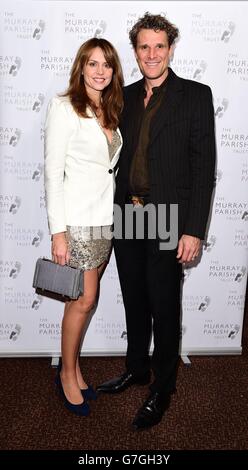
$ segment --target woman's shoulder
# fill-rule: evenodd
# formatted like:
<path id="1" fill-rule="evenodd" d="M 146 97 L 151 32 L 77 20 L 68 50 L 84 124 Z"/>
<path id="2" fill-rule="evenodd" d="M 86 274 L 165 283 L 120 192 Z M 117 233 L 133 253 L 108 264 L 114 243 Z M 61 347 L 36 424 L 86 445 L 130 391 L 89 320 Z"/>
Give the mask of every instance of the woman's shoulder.
<path id="1" fill-rule="evenodd" d="M 64 96 L 56 95 L 50 99 L 49 103 L 50 107 L 52 105 L 59 107 L 73 108 L 72 107 L 72 103 L 71 105 L 70 99 L 68 96 Z"/>
<path id="2" fill-rule="evenodd" d="M 48 110 L 53 110 L 53 112 L 61 114 L 62 113 L 68 115 L 74 115 L 75 113 L 69 97 L 65 96 L 56 95 L 50 99 L 48 103 Z"/>

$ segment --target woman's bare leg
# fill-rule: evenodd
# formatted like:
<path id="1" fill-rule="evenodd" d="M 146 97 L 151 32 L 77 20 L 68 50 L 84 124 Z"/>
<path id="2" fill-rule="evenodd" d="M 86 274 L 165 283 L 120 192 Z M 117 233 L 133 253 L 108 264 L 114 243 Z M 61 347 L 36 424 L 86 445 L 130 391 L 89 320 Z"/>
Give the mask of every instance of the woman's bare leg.
<path id="1" fill-rule="evenodd" d="M 80 297 L 77 301 L 71 301 L 66 304 L 62 325 L 62 362 L 61 379 L 65 395 L 70 402 L 74 404 L 79 404 L 83 402 L 83 398 L 80 389 L 77 378 L 76 367 L 81 336 L 88 319 L 89 314 L 95 304 L 98 290 L 99 281 L 98 270 L 94 269 L 84 272 L 84 295 Z"/>
<path id="2" fill-rule="evenodd" d="M 87 389 L 88 387 L 88 386 L 83 377 L 81 371 L 79 362 L 80 350 L 77 357 L 76 367 L 76 371 L 77 381 L 80 388 L 81 389 Z M 97 268 L 99 281 L 107 265 L 107 262 L 104 262 Z"/>

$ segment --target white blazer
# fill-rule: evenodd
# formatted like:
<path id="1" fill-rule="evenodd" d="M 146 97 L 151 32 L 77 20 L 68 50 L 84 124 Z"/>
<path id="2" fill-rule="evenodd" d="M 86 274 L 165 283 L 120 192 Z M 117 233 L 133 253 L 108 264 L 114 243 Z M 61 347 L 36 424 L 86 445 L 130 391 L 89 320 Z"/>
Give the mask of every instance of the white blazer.
<path id="1" fill-rule="evenodd" d="M 122 139 L 119 129 L 117 129 L 121 139 L 121 144 L 110 162 L 107 140 L 91 110 L 87 111 L 91 118 L 85 118 L 79 117 L 73 108 L 68 97 L 55 97 L 50 101 L 48 106 L 45 127 L 45 185 L 48 221 L 51 234 L 66 231 L 66 226 L 98 226 L 111 225 L 113 221 L 113 206 L 115 186 L 115 179 L 114 168 L 118 160 L 122 144 Z"/>

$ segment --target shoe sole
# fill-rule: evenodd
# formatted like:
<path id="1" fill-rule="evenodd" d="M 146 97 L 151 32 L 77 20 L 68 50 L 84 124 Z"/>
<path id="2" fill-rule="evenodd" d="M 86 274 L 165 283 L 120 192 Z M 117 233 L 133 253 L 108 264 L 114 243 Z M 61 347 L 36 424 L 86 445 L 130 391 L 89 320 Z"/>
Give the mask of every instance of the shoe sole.
<path id="1" fill-rule="evenodd" d="M 150 425 L 145 426 L 143 427 L 139 427 L 133 424 L 131 424 L 131 426 L 132 430 L 137 432 L 142 431 L 149 430 L 153 427 L 157 425 L 161 422 L 162 418 Z"/>
<path id="2" fill-rule="evenodd" d="M 136 382 L 133 383 L 123 387 L 121 389 L 113 390 L 98 390 L 98 389 L 96 390 L 97 394 L 100 393 L 112 394 L 116 394 L 121 393 L 125 391 L 130 387 L 134 385 L 144 386 L 149 384 L 150 383 L 150 379 L 148 380 L 147 380 Z"/>

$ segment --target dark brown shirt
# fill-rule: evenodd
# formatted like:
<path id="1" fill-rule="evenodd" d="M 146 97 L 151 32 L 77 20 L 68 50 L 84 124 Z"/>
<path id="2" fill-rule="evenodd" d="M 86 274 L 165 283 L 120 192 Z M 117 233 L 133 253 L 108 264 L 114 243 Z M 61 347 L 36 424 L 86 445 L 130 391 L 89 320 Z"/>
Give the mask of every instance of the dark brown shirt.
<path id="1" fill-rule="evenodd" d="M 159 87 L 153 87 L 152 90 L 153 94 L 150 98 L 146 107 L 144 105 L 144 99 L 146 96 L 146 91 L 143 87 L 139 98 L 137 111 L 137 141 L 138 143 L 132 160 L 129 177 L 129 190 L 130 194 L 141 196 L 149 195 L 150 190 L 148 162 L 147 150 L 149 143 L 150 127 L 152 119 L 160 107 L 166 89 L 168 76 Z"/>

